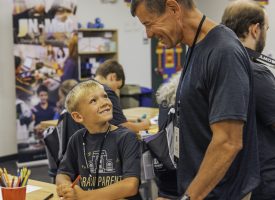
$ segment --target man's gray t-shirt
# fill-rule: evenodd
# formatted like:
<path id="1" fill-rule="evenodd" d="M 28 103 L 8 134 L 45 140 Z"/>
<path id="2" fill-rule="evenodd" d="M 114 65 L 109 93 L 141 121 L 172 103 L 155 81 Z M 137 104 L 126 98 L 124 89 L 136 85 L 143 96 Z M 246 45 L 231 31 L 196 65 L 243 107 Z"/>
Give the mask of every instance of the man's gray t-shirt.
<path id="1" fill-rule="evenodd" d="M 109 132 L 102 147 L 101 160 L 99 167 L 98 184 L 98 188 L 106 187 L 128 177 L 135 177 L 140 178 L 140 144 L 136 137 L 135 133 L 130 132 L 127 128 L 119 127 L 118 129 Z M 82 189 L 87 190 L 95 189 L 96 170 L 97 166 L 97 160 L 99 153 L 101 144 L 105 136 L 105 133 L 89 134 L 84 127 L 71 136 L 66 152 L 61 162 L 58 170 L 58 174 L 66 174 L 73 180 L 80 174 L 81 176 L 80 185 Z M 86 140 L 86 158 L 90 169 L 88 169 L 85 161 L 83 145 L 84 140 Z M 86 131 L 85 138 L 83 136 Z"/>
<path id="2" fill-rule="evenodd" d="M 245 50 L 233 32 L 224 26 L 220 25 L 210 31 L 205 38 L 196 45 L 185 75 L 179 86 L 177 93 L 177 97 L 180 101 L 180 105 L 178 110 L 180 115 L 179 123 L 180 133 L 180 156 L 178 166 L 178 182 L 179 194 L 183 194 L 196 175 L 198 171 L 212 137 L 211 124 L 224 120 L 240 120 L 246 122 L 243 134 L 243 149 L 237 156 L 225 176 L 215 188 L 205 199 L 226 200 L 236 200 L 240 199 L 258 185 L 259 179 L 259 166 L 257 154 L 256 128 L 254 127 L 255 123 L 255 113 L 247 115 L 248 111 L 249 99 L 250 92 L 248 71 L 250 70 L 249 58 Z"/>

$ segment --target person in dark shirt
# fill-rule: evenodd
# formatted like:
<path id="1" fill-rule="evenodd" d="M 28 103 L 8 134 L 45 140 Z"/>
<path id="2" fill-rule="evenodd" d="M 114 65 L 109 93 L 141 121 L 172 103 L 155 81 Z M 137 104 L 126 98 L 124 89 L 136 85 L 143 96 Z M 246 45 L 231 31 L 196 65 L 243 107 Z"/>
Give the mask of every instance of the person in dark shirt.
<path id="1" fill-rule="evenodd" d="M 37 90 L 37 94 L 40 100 L 40 102 L 33 108 L 33 112 L 35 123 L 35 127 L 37 124 L 38 126 L 41 121 L 52 120 L 55 114 L 55 107 L 50 104 L 48 100 L 48 88 L 44 85 L 40 85 Z"/>
<path id="2" fill-rule="evenodd" d="M 79 79 L 78 74 L 78 67 L 77 63 L 78 55 L 77 50 L 78 38 L 76 33 L 73 33 L 72 37 L 69 42 L 68 46 L 69 54 L 64 63 L 63 70 L 63 74 L 61 77 L 61 82 L 62 82 L 68 79 L 73 79 L 77 80 Z"/>
<path id="3" fill-rule="evenodd" d="M 150 126 L 150 122 L 148 119 L 144 119 L 140 122 L 132 122 L 128 121 L 123 113 L 122 109 L 120 105 L 118 94 L 119 94 L 119 89 L 123 87 L 125 82 L 125 76 L 124 71 L 121 65 L 117 61 L 113 60 L 106 60 L 105 62 L 100 65 L 96 72 L 96 75 L 94 79 L 100 83 L 103 84 L 104 88 L 113 104 L 113 113 L 114 117 L 111 122 L 112 123 L 116 125 L 120 125 L 129 129 L 137 133 L 139 131 L 148 129 Z"/>
<path id="4" fill-rule="evenodd" d="M 61 162 L 58 170 L 58 174 L 56 178 L 57 190 L 58 195 L 67 199 L 135 199 L 141 199 L 138 195 L 138 190 L 140 175 L 140 146 L 135 134 L 126 128 L 114 126 L 108 122 L 112 119 L 112 104 L 105 91 L 102 85 L 92 79 L 79 84 L 72 89 L 67 96 L 65 105 L 67 110 L 75 121 L 82 124 L 85 128 L 81 129 L 72 136 L 70 140 L 65 154 Z M 81 175 L 80 186 L 71 187 L 72 181 L 79 175 Z"/>
<path id="5" fill-rule="evenodd" d="M 174 153 L 177 163 L 177 172 L 178 192 L 182 199 L 198 200 L 203 199 L 208 200 L 212 199 L 219 200 L 239 200 L 244 198 L 259 185 L 260 179 L 254 104 L 251 69 L 249 56 L 235 34 L 228 28 L 223 25 L 219 25 L 203 15 L 192 0 L 131 0 L 131 14 L 138 17 L 141 23 L 145 26 L 148 38 L 156 37 L 168 48 L 174 47 L 179 43 L 183 43 L 189 46 L 186 61 L 177 91 L 176 100 L 176 123 L 174 128 L 175 132 Z"/>
<path id="6" fill-rule="evenodd" d="M 244 46 L 246 47 L 251 59 L 252 69 L 253 67 L 254 82 L 256 102 L 257 130 L 258 135 L 261 172 L 261 184 L 252 192 L 252 200 L 271 200 L 275 199 L 275 128 L 275 78 L 268 68 L 262 64 L 258 63 L 253 54 L 253 50 L 261 54 L 265 46 L 266 34 L 269 26 L 268 17 L 263 8 L 256 3 L 251 1 L 240 1 L 238 0 L 228 5 L 224 12 L 222 19 L 222 23 L 233 30 L 237 35 Z"/>

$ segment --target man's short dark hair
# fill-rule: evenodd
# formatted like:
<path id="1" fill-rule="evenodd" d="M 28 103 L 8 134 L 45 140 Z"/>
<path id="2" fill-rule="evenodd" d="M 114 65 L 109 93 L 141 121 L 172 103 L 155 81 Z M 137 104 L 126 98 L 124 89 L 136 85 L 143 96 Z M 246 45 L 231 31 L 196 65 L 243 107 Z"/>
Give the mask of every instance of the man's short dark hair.
<path id="1" fill-rule="evenodd" d="M 247 33 L 249 32 L 249 28 L 251 25 L 259 23 L 261 29 L 262 28 L 263 28 L 265 24 L 265 13 L 263 9 L 260 5 L 255 2 L 249 1 L 251 2 L 245 1 L 241 1 L 237 2 L 234 2 L 229 5 L 225 10 L 222 19 L 222 24 L 223 24 L 233 30 L 239 38 L 245 38 Z"/>
<path id="2" fill-rule="evenodd" d="M 139 4 L 143 2 L 144 2 L 146 7 L 149 10 L 147 11 L 153 12 L 159 15 L 164 13 L 166 6 L 166 1 L 168 0 L 132 0 L 131 3 L 131 12 L 132 16 L 135 16 L 136 14 L 136 10 Z M 193 0 L 177 0 L 177 2 L 181 4 L 187 8 L 189 9 L 193 8 L 195 4 Z"/>
<path id="3" fill-rule="evenodd" d="M 115 60 L 106 60 L 105 62 L 100 65 L 96 71 L 96 76 L 98 75 L 103 77 L 106 78 L 109 74 L 114 73 L 116 74 L 117 78 L 118 81 L 122 80 L 122 86 L 120 87 L 123 87 L 125 83 L 125 76 L 123 68 L 121 64 L 120 64 Z"/>
<path id="4" fill-rule="evenodd" d="M 44 85 L 40 85 L 37 90 L 37 93 L 39 96 L 40 92 L 47 92 L 48 94 L 48 88 Z"/>

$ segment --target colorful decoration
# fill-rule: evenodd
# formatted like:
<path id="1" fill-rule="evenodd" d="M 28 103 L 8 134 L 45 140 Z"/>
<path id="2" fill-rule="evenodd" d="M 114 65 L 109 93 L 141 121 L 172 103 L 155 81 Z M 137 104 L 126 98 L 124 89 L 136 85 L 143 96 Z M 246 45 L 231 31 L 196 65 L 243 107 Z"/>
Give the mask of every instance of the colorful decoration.
<path id="1" fill-rule="evenodd" d="M 268 5 L 269 1 L 268 3 L 268 0 L 254 0 L 257 2 L 261 5 L 264 6 L 264 5 Z"/>
<path id="2" fill-rule="evenodd" d="M 165 47 L 161 42 L 158 42 L 155 53 L 157 54 L 157 67 L 155 68 L 155 72 L 161 75 L 165 81 L 171 77 L 171 76 L 182 68 L 181 59 L 181 55 L 183 51 L 181 45 L 177 45 L 175 48 L 167 49 Z"/>

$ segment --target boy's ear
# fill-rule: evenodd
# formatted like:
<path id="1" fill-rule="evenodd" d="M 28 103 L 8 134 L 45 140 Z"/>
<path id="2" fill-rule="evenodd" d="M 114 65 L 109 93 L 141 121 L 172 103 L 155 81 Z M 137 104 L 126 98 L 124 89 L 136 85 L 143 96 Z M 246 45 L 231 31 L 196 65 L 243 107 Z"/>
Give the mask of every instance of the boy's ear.
<path id="1" fill-rule="evenodd" d="M 83 118 L 81 114 L 77 112 L 75 112 L 75 111 L 71 113 L 71 115 L 75 122 L 80 123 L 82 123 L 84 119 Z"/>

